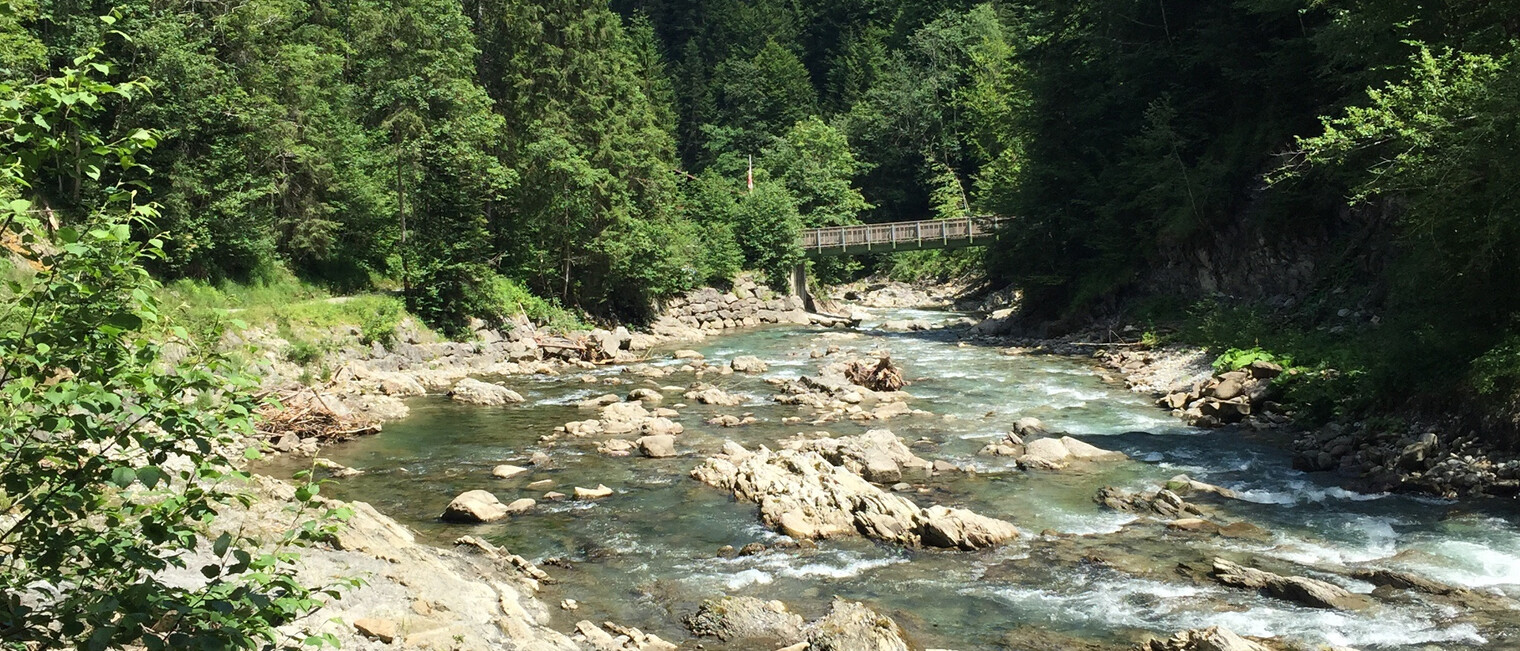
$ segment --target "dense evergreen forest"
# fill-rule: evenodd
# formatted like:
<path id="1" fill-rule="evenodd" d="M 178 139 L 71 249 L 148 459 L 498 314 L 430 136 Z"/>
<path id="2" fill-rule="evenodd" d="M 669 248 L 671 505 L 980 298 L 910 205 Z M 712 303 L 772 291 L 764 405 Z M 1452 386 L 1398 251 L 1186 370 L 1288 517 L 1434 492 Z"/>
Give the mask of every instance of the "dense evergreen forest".
<path id="1" fill-rule="evenodd" d="M 1520 384 L 1517 181 L 1520 141 L 1520 3 L 1509 1 L 1232 0 L 1227 2 L 864 0 L 807 3 L 776 0 L 351 0 L 113 3 L 14 0 L 1 23 L 0 69 L 7 80 L 42 79 L 97 47 L 114 80 L 143 80 L 147 92 L 109 99 L 66 136 L 76 149 L 128 128 L 148 128 L 161 145 L 142 153 L 130 180 L 151 192 L 166 253 L 154 269 L 161 277 L 248 283 L 286 271 L 340 291 L 403 286 L 414 311 L 447 330 L 470 316 L 498 317 L 522 291 L 596 314 L 640 318 L 653 300 L 756 268 L 776 279 L 801 256 L 792 243 L 798 227 L 990 213 L 1014 218 L 992 251 L 817 263 L 815 276 L 829 282 L 873 271 L 908 277 L 986 270 L 992 286 L 1020 287 L 1028 320 L 1058 333 L 1107 315 L 1142 323 L 1188 322 L 1202 343 L 1286 349 L 1306 364 L 1346 369 L 1334 390 L 1365 397 L 1361 410 L 1412 394 L 1443 403 L 1475 393 L 1509 405 Z M 107 181 L 73 152 L 39 164 L 53 181 L 26 190 L 63 220 L 97 201 Z M 1277 268 L 1248 264 L 1254 250 L 1309 249 L 1320 263 L 1298 286 L 1276 292 Z M 1226 277 L 1233 264 L 1256 283 L 1191 282 L 1200 266 Z M 1349 311 L 1374 317 L 1348 328 L 1335 322 Z"/>

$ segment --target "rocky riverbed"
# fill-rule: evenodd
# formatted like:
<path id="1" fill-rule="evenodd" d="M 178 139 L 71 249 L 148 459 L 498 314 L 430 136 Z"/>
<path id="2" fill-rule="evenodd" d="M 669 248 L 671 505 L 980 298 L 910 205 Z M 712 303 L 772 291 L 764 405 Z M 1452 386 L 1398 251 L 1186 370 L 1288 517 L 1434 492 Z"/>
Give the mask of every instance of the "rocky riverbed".
<path id="1" fill-rule="evenodd" d="M 1346 491 L 1323 475 L 1294 471 L 1282 429 L 1252 413 L 1188 425 L 1188 411 L 1246 396 L 1255 377 L 1217 378 L 1181 356 L 1160 362 L 1040 354 L 960 336 L 957 314 L 901 308 L 868 309 L 858 333 L 793 322 L 742 329 L 694 344 L 609 332 L 614 364 L 587 362 L 549 347 L 513 360 L 509 335 L 468 352 L 419 341 L 422 360 L 402 346 L 357 362 L 328 389 L 344 406 L 388 420 L 383 432 L 320 451 L 336 479 L 325 493 L 366 502 L 441 549 L 469 539 L 453 556 L 495 559 L 517 595 L 528 627 L 507 633 L 515 641 L 597 648 L 996 649 L 1307 649 L 1330 645 L 1368 649 L 1499 648 L 1517 639 L 1512 595 L 1520 593 L 1520 536 L 1503 505 Z M 384 614 L 338 604 L 351 639 L 378 646 L 377 637 L 354 626 L 360 615 L 407 628 L 424 617 L 399 598 L 366 601 L 392 607 Z M 881 391 L 851 383 L 848 368 L 866 367 L 888 354 L 910 383 L 900 391 Z M 1143 385 L 1148 372 L 1165 399 L 1192 374 L 1177 415 L 1120 379 Z M 301 465 L 303 441 L 286 442 L 295 453 L 263 469 L 277 475 Z M 917 320 L 931 327 L 890 333 L 886 322 Z"/>

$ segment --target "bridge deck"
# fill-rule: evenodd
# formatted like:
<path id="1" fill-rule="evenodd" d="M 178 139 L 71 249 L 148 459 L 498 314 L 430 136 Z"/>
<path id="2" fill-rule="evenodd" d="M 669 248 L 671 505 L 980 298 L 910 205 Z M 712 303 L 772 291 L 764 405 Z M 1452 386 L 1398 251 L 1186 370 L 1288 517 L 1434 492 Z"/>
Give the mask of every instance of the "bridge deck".
<path id="1" fill-rule="evenodd" d="M 999 218 L 987 217 L 970 217 L 966 218 L 861 225 L 807 229 L 800 233 L 799 244 L 809 257 L 823 257 L 866 253 L 966 247 L 993 240 Z"/>

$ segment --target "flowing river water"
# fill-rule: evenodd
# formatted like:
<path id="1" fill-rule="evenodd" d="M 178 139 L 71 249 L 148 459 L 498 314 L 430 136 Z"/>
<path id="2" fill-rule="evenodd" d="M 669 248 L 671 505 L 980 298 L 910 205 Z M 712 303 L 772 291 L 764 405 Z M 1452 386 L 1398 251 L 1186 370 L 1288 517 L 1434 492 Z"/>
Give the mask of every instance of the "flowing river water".
<path id="1" fill-rule="evenodd" d="M 1217 555 L 1265 560 L 1363 592 L 1373 588 L 1310 567 L 1385 566 L 1468 588 L 1520 596 L 1520 529 L 1508 504 L 1360 494 L 1335 487 L 1332 478 L 1291 470 L 1288 456 L 1263 436 L 1247 431 L 1189 429 L 1084 361 L 1056 356 L 1009 355 L 994 346 L 960 345 L 951 333 L 887 333 L 872 328 L 886 319 L 950 319 L 954 314 L 913 310 L 871 310 L 874 319 L 853 333 L 791 326 L 757 329 L 711 338 L 698 348 L 711 361 L 756 354 L 771 366 L 763 375 L 701 378 L 750 399 L 744 407 L 680 407 L 685 433 L 676 439 L 681 456 L 669 460 L 598 455 L 594 439 L 566 439 L 544 448 L 539 437 L 572 420 L 583 420 L 593 413 L 576 407 L 576 401 L 651 383 L 616 366 L 592 372 L 603 383 L 588 384 L 577 375 L 523 376 L 500 379 L 529 401 L 504 408 L 466 407 L 435 396 L 410 400 L 411 416 L 387 426 L 382 434 L 327 449 L 323 455 L 365 474 L 333 482 L 323 493 L 369 503 L 413 528 L 423 540 L 446 546 L 461 535 L 479 536 L 541 564 L 561 583 L 545 588 L 540 597 L 553 604 L 570 597 L 580 603 L 579 611 L 552 609 L 561 631 L 580 619 L 636 626 L 674 641 L 691 640 L 680 620 L 702 601 L 727 594 L 780 599 L 811 620 L 824 613 L 834 596 L 861 601 L 902 623 L 917 646 L 984 650 L 1025 639 L 1019 648 L 1121 648 L 1146 635 L 1219 624 L 1243 634 L 1365 649 L 1515 648 L 1518 618 L 1483 616 L 1420 599 L 1383 603 L 1364 613 L 1310 609 L 1240 590 L 1184 578 L 1171 568 Z M 920 457 L 943 459 L 978 471 L 921 481 L 920 502 L 960 506 L 1017 524 L 1024 535 L 992 552 L 913 550 L 858 539 L 820 540 L 816 549 L 773 548 L 755 555 L 723 558 L 718 548 L 783 538 L 759 523 L 756 505 L 738 502 L 688 476 L 705 456 L 716 453 L 725 439 L 751 447 L 825 428 L 836 436 L 863 433 L 868 428 L 888 427 L 905 441 L 931 440 Z M 809 357 L 811 349 L 888 349 L 912 381 L 910 404 L 935 416 L 907 416 L 877 423 L 781 424 L 782 417 L 807 414 L 773 402 L 764 378 L 812 374 L 820 362 Z M 1101 486 L 1152 490 L 1179 473 L 1239 491 L 1243 499 L 1220 506 L 1229 521 L 1245 520 L 1271 533 L 1253 541 L 1171 532 L 1103 508 L 1091 499 Z M 1073 472 L 1018 472 L 1011 458 L 977 456 L 1021 416 L 1128 455 L 1131 461 Z M 541 500 L 531 513 L 486 525 L 445 524 L 436 519 L 454 495 L 473 489 L 489 489 L 506 503 L 524 496 Z M 609 485 L 616 495 L 597 501 L 542 501 L 544 491 Z M 534 451 L 548 452 L 553 465 L 504 481 L 490 470 L 502 462 L 523 465 Z M 753 413 L 760 420 L 739 429 L 710 426 L 703 421 L 716 414 Z M 690 385 L 691 374 L 656 378 L 656 385 Z M 703 639 L 706 649 L 746 648 Z M 1093 562 L 1099 556 L 1126 559 L 1120 563 Z M 1032 638 L 1064 642 L 1027 646 Z M 526 488 L 548 478 L 553 488 Z M 668 392 L 665 407 L 682 400 Z"/>

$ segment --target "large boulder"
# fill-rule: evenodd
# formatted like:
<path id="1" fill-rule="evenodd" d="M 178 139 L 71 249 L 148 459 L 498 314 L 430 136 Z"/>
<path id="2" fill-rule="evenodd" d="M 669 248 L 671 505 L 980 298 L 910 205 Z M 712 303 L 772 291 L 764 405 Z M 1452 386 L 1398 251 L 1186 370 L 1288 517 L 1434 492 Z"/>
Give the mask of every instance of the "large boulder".
<path id="1" fill-rule="evenodd" d="M 450 502 L 440 517 L 444 521 L 460 523 L 488 523 L 498 521 L 508 516 L 508 509 L 494 494 L 483 490 L 472 490 L 460 495 Z"/>
<path id="2" fill-rule="evenodd" d="M 1019 466 L 1029 469 L 1055 470 L 1067 467 L 1072 457 L 1071 453 L 1060 439 L 1049 438 L 1026 441 L 1024 448 L 1024 455 L 1018 458 Z"/>
<path id="3" fill-rule="evenodd" d="M 1140 493 L 1127 491 L 1111 486 L 1100 488 L 1093 501 L 1114 510 L 1155 516 L 1168 519 L 1184 518 L 1206 514 L 1201 508 L 1185 501 L 1179 496 L 1169 490 L 1163 489 L 1153 492 Z"/>
<path id="4" fill-rule="evenodd" d="M 793 439 L 782 443 L 788 449 L 817 452 L 836 465 L 841 465 L 872 482 L 882 484 L 892 484 L 903 481 L 905 474 L 927 476 L 932 472 L 932 464 L 914 454 L 892 431 L 877 428 L 859 436 L 815 439 Z"/>
<path id="5" fill-rule="evenodd" d="M 749 596 L 729 596 L 703 602 L 696 613 L 686 619 L 686 625 L 693 634 L 700 637 L 714 637 L 725 641 L 742 640 L 752 643 L 770 642 L 774 645 L 789 644 L 803 639 L 805 620 L 799 615 L 788 611 L 787 606 L 779 601 L 765 601 Z"/>
<path id="6" fill-rule="evenodd" d="M 734 372 L 750 374 L 762 373 L 768 370 L 768 365 L 762 360 L 755 356 L 740 356 L 735 358 L 731 361 L 730 366 Z"/>
<path id="7" fill-rule="evenodd" d="M 1227 629 L 1216 627 L 1184 631 L 1167 640 L 1154 639 L 1140 646 L 1137 651 L 1272 651 L 1270 648 L 1244 638 Z"/>
<path id="8" fill-rule="evenodd" d="M 674 437 L 669 435 L 652 435 L 637 439 L 636 444 L 643 455 L 652 458 L 665 458 L 677 456 L 674 443 Z"/>
<path id="9" fill-rule="evenodd" d="M 524 401 L 523 397 L 515 391 L 499 385 L 484 382 L 471 378 L 465 378 L 454 385 L 449 392 L 449 397 L 455 401 L 470 404 L 486 406 L 500 406 L 512 403 L 520 403 Z"/>
<path id="10" fill-rule="evenodd" d="M 806 651 L 910 651 L 905 632 L 893 619 L 877 613 L 861 603 L 835 599 L 829 614 L 809 626 Z"/>
<path id="11" fill-rule="evenodd" d="M 1044 438 L 1028 440 L 1024 443 L 1024 454 L 1018 458 L 1018 464 L 1025 469 L 1056 470 L 1065 468 L 1075 462 L 1099 462 L 1125 460 L 1127 456 L 1120 452 L 1105 450 L 1068 436 L 1057 438 Z"/>
<path id="12" fill-rule="evenodd" d="M 743 396 L 730 394 L 716 387 L 708 387 L 710 388 L 695 389 L 684 394 L 688 400 L 694 400 L 698 403 L 717 406 L 735 406 L 743 404 L 747 399 Z"/>
<path id="13" fill-rule="evenodd" d="M 1211 576 L 1222 585 L 1259 590 L 1268 596 L 1315 608 L 1343 610 L 1358 610 L 1369 606 L 1367 598 L 1325 581 L 1293 576 L 1284 576 L 1248 567 L 1223 559 L 1215 558 L 1213 562 Z"/>
<path id="14" fill-rule="evenodd" d="M 628 395 L 627 401 L 637 401 L 646 406 L 657 406 L 663 402 L 663 395 L 658 391 L 648 388 L 638 388 L 631 391 Z"/>
<path id="15" fill-rule="evenodd" d="M 723 452 L 692 471 L 693 478 L 732 493 L 737 499 L 759 503 L 762 522 L 794 538 L 807 539 L 858 535 L 914 547 L 923 545 L 968 550 L 993 547 L 1018 535 L 1013 525 L 956 509 L 935 508 L 925 509 L 898 495 L 888 493 L 842 465 L 834 465 L 818 451 L 794 449 L 772 451 L 764 447 L 752 452 L 735 443 L 727 441 Z"/>

